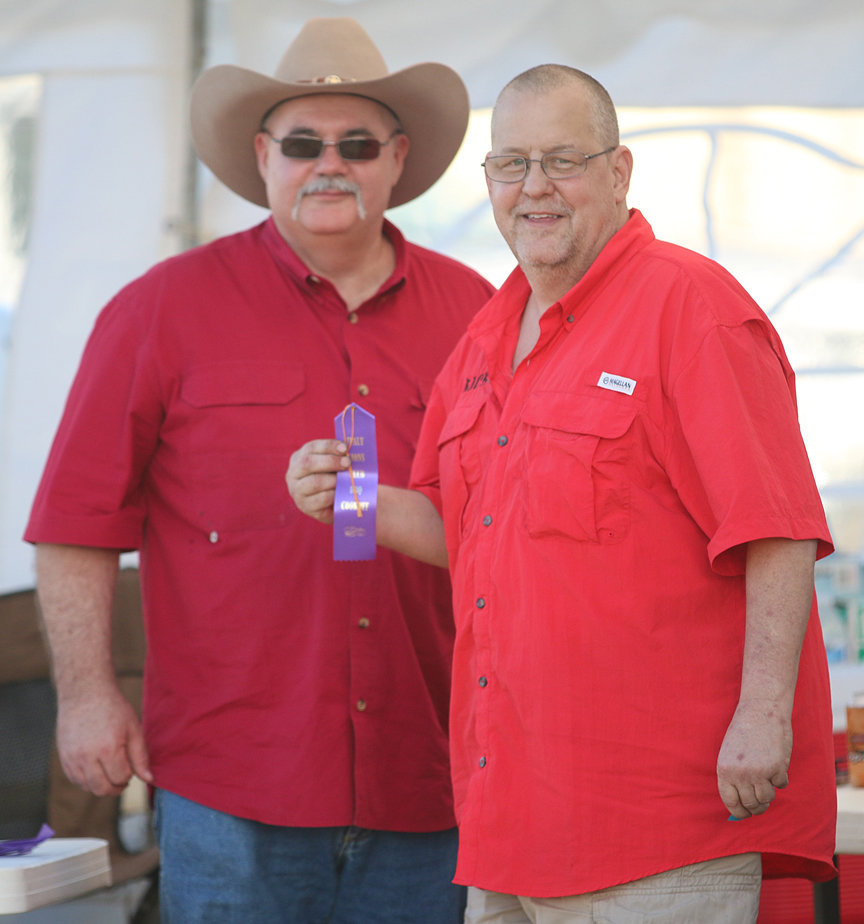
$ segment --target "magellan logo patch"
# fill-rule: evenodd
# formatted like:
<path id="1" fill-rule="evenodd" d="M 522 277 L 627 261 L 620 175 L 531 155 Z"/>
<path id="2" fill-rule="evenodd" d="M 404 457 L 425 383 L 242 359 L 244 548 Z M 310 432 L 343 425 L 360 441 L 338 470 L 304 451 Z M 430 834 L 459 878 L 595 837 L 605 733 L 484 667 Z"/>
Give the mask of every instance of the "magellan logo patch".
<path id="1" fill-rule="evenodd" d="M 598 381 L 597 385 L 602 388 L 619 392 L 629 395 L 632 395 L 637 384 L 635 380 L 619 375 L 602 372 Z"/>

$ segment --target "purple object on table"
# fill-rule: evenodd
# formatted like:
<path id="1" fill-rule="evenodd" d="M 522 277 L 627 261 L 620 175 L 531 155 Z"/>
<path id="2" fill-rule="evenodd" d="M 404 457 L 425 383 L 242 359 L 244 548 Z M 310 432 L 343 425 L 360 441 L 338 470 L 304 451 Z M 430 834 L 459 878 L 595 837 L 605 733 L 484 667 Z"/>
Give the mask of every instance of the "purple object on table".
<path id="1" fill-rule="evenodd" d="M 14 840 L 4 840 L 0 841 L 0 857 L 5 856 L 20 856 L 28 854 L 37 846 L 44 841 L 54 836 L 54 832 L 47 824 L 43 824 L 39 832 L 36 837 L 28 839 Z"/>

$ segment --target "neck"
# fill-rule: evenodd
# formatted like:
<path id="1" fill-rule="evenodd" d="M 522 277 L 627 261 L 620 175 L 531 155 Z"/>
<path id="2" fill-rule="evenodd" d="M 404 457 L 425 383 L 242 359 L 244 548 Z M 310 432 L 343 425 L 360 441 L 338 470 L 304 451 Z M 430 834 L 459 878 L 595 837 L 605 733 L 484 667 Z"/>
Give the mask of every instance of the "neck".
<path id="1" fill-rule="evenodd" d="M 281 235 L 314 274 L 328 280 L 336 289 L 345 302 L 348 310 L 355 309 L 374 294 L 395 269 L 395 252 L 391 243 L 384 233 L 382 220 L 375 230 L 365 226 L 358 231 L 329 234 L 303 235 L 287 235 L 280 229 Z"/>
<path id="2" fill-rule="evenodd" d="M 521 265 L 536 300 L 545 305 L 544 310 L 560 299 L 576 285 L 584 276 L 609 242 L 625 225 L 630 217 L 626 202 L 621 202 L 617 208 L 615 215 L 606 222 L 597 235 L 584 242 L 575 239 L 573 251 L 559 263 L 526 263 Z"/>
<path id="3" fill-rule="evenodd" d="M 551 305 L 558 301 L 578 283 L 591 265 L 575 273 L 573 267 L 523 266 L 523 270 L 532 292 L 526 311 L 529 306 L 539 318 Z"/>

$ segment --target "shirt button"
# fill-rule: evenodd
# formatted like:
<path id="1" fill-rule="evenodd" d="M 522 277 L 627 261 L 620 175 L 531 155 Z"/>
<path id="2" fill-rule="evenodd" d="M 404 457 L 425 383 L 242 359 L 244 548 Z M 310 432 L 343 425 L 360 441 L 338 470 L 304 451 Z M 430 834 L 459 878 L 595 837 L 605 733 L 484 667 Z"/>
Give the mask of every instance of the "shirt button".
<path id="1" fill-rule="evenodd" d="M 208 536 L 210 542 L 216 544 L 219 540 L 219 536 L 218 532 L 214 530 L 210 532 L 209 537 Z"/>
<path id="2" fill-rule="evenodd" d="M 486 602 L 484 597 L 479 597 L 476 601 L 476 605 L 478 609 L 482 609 L 486 606 Z"/>
<path id="3" fill-rule="evenodd" d="M 568 323 L 572 324 L 575 320 L 575 319 L 574 315 L 570 314 L 572 315 L 568 315 L 566 319 Z"/>
<path id="4" fill-rule="evenodd" d="M 361 617 L 358 621 L 358 626 L 363 629 L 368 628 L 370 624 L 370 620 L 365 617 Z"/>
<path id="5" fill-rule="evenodd" d="M 491 515 L 486 515 L 485 517 L 484 515 L 482 522 L 484 526 L 488 526 L 491 525 L 493 519 Z"/>
<path id="6" fill-rule="evenodd" d="M 488 683 L 488 681 L 486 677 L 485 676 L 481 676 L 478 681 L 480 687 L 486 687 Z"/>
<path id="7" fill-rule="evenodd" d="M 350 312 L 348 315 L 348 321 L 352 324 L 357 324 L 359 319 L 356 312 Z"/>
<path id="8" fill-rule="evenodd" d="M 307 282 L 312 285 L 316 285 L 320 283 L 320 278 L 315 275 L 309 275 L 307 278 Z"/>
<path id="9" fill-rule="evenodd" d="M 497 442 L 499 446 L 504 446 L 507 444 L 508 440 L 507 436 L 503 435 L 502 435 L 498 437 Z"/>
<path id="10" fill-rule="evenodd" d="M 480 768 L 484 768 L 486 765 L 486 761 L 487 763 L 485 756 L 484 756 L 482 757 L 481 757 L 478 763 Z"/>
<path id="11" fill-rule="evenodd" d="M 364 384 L 360 384 L 357 389 L 358 393 L 362 396 L 366 397 L 370 393 L 370 389 L 368 385 Z"/>
<path id="12" fill-rule="evenodd" d="M 356 707 L 358 711 L 362 712 L 366 710 L 367 704 L 365 700 L 361 699 L 357 701 Z"/>

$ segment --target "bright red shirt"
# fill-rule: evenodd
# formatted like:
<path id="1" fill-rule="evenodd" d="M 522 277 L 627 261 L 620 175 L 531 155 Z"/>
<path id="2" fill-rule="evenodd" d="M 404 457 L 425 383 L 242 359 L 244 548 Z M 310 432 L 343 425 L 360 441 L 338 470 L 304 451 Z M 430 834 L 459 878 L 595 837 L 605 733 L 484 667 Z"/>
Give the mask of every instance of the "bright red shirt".
<path id="1" fill-rule="evenodd" d="M 518 269 L 474 320 L 436 382 L 411 480 L 443 511 L 452 572 L 457 627 L 451 712 L 451 755 L 461 845 L 456 881 L 498 891 L 539 897 L 586 893 L 683 865 L 741 852 L 762 851 L 766 875 L 831 876 L 836 804 L 827 665 L 815 606 L 804 645 L 795 705 L 791 782 L 764 815 L 733 823 L 717 792 L 716 759 L 739 695 L 745 611 L 743 543 L 763 537 L 819 538 L 821 556 L 831 551 L 830 538 L 797 423 L 792 372 L 769 320 L 727 272 L 708 259 L 656 240 L 647 221 L 636 211 L 578 284 L 543 315 L 538 345 L 514 373 L 510 369 L 529 284 Z"/>
<path id="2" fill-rule="evenodd" d="M 454 825 L 446 737 L 453 625 L 447 572 L 380 549 L 375 562 L 332 562 L 332 531 L 299 514 L 286 491 L 284 477 L 290 454 L 307 440 L 333 433 L 333 417 L 353 400 L 376 416 L 381 477 L 389 483 L 406 484 L 427 397 L 446 356 L 493 288 L 470 268 L 406 242 L 392 224 L 385 227 L 398 255 L 396 270 L 375 296 L 351 313 L 330 283 L 311 274 L 268 222 L 168 260 L 123 290 L 101 314 L 84 355 L 38 494 L 25 538 L 35 541 L 140 550 L 148 649 L 143 717 L 156 785 L 231 814 L 292 826 L 356 825 L 376 829 L 431 832 Z"/>

